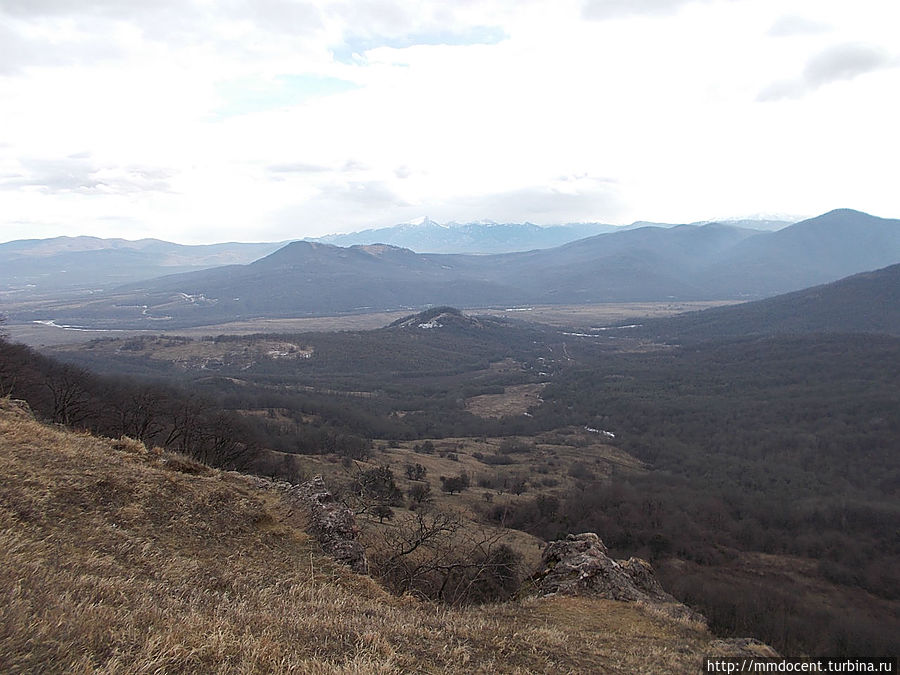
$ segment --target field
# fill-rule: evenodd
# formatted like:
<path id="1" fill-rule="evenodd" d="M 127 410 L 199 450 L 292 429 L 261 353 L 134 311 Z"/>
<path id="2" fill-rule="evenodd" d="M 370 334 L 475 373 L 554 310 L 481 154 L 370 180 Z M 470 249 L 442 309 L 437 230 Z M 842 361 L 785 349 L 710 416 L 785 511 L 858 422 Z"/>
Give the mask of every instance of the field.
<path id="1" fill-rule="evenodd" d="M 368 330 L 382 327 L 410 313 L 403 311 L 285 319 L 265 319 L 227 323 L 168 331 L 161 325 L 159 330 L 147 331 L 112 330 L 93 330 L 89 327 L 66 328 L 36 323 L 18 324 L 12 323 L 6 327 L 10 337 L 18 342 L 34 346 L 50 346 L 82 343 L 94 339 L 108 337 L 127 337 L 141 335 L 181 335 L 196 338 L 223 334 L 242 335 L 261 333 L 292 333 L 357 330 Z M 478 309 L 475 313 L 537 322 L 555 326 L 604 326 L 620 324 L 644 318 L 657 318 L 734 303 L 727 301 L 697 302 L 628 303 L 609 303 L 586 305 L 554 306 L 539 306 L 519 308 Z M 4 301 L 4 311 L 12 311 L 21 305 L 9 298 Z"/>

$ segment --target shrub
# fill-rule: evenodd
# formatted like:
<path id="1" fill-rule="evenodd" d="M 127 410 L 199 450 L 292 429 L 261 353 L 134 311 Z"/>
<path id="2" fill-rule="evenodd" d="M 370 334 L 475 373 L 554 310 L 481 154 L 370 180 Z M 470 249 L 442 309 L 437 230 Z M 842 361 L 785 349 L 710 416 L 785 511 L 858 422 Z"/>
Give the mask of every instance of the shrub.
<path id="1" fill-rule="evenodd" d="M 456 476 L 450 477 L 441 476 L 440 480 L 442 484 L 442 490 L 451 494 L 461 492 L 469 487 L 470 483 L 470 477 L 464 472 L 463 472 Z"/>

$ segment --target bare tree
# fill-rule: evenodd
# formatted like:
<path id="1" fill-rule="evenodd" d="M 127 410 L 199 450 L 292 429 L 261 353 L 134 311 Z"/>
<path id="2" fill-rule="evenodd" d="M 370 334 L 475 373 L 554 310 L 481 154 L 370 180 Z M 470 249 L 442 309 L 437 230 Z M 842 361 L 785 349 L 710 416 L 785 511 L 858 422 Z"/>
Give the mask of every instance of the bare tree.
<path id="1" fill-rule="evenodd" d="M 45 378 L 44 385 L 49 391 L 51 396 L 51 418 L 54 422 L 68 426 L 76 425 L 83 421 L 88 415 L 90 402 L 90 396 L 84 385 L 85 374 L 72 366 L 62 365 L 51 369 Z"/>
<path id="2" fill-rule="evenodd" d="M 230 469 L 241 469 L 246 468 L 251 457 L 256 454 L 256 448 L 241 438 L 247 438 L 237 421 L 235 415 L 220 411 L 206 418 L 200 429 L 200 445 L 195 450 L 195 456 L 210 465 Z"/>
<path id="3" fill-rule="evenodd" d="M 198 397 L 192 396 L 179 405 L 172 406 L 169 410 L 169 432 L 164 442 L 165 447 L 190 455 L 194 454 L 192 450 L 199 447 L 202 436 L 202 421 L 208 407 L 207 403 Z"/>
<path id="4" fill-rule="evenodd" d="M 144 442 L 148 442 L 163 431 L 165 421 L 164 394 L 149 388 L 130 391 L 122 395 L 112 391 L 109 397 L 109 414 L 112 418 L 111 428 L 114 435 L 131 437 Z"/>
<path id="5" fill-rule="evenodd" d="M 5 320 L 4 316 L 0 314 L 0 397 L 10 396 L 15 389 L 16 381 L 16 369 L 11 357 L 11 349 L 6 340 L 7 334 L 3 327 Z"/>
<path id="6" fill-rule="evenodd" d="M 509 598 L 519 585 L 519 556 L 501 541 L 506 533 L 501 529 L 485 529 L 466 527 L 458 514 L 422 508 L 417 510 L 412 517 L 398 518 L 392 523 L 380 526 L 374 534 L 370 559 L 373 573 L 395 592 L 410 593 L 452 604 Z"/>

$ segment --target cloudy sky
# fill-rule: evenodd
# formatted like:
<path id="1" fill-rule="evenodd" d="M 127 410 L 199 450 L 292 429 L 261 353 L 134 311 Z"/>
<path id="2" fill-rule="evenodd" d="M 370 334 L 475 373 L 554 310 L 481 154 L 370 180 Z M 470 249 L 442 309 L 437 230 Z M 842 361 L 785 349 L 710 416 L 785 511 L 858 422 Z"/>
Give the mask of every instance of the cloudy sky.
<path id="1" fill-rule="evenodd" d="M 75 234 L 137 238 L 152 236 L 185 243 L 279 240 L 395 224 L 426 215 L 439 221 L 628 222 L 639 219 L 678 222 L 756 214 L 812 215 L 845 206 L 887 217 L 900 217 L 900 2 L 890 0 L 342 0 L 0 0 L 0 240 Z"/>

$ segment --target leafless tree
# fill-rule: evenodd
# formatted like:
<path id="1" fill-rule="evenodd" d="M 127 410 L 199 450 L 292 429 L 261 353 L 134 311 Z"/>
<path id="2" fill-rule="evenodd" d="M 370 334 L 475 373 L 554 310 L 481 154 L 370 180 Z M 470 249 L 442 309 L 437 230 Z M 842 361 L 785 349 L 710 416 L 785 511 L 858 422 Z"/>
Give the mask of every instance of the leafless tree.
<path id="1" fill-rule="evenodd" d="M 54 422 L 68 426 L 77 425 L 87 417 L 91 400 L 88 392 L 84 386 L 85 377 L 83 373 L 74 367 L 66 365 L 61 365 L 51 369 L 47 375 L 44 384 L 51 397 L 51 418 Z"/>
<path id="2" fill-rule="evenodd" d="M 466 527 L 458 514 L 421 508 L 410 517 L 396 518 L 394 522 L 382 525 L 373 533 L 370 560 L 373 573 L 395 592 L 416 594 L 431 599 L 453 604 L 509 598 L 518 586 L 519 556 L 502 541 L 505 534 L 503 530 Z"/>
<path id="3" fill-rule="evenodd" d="M 113 393 L 109 396 L 109 414 L 112 418 L 112 432 L 117 435 L 130 437 L 147 443 L 163 431 L 165 419 L 165 400 L 162 394 L 149 387 L 145 389 L 131 391 L 124 396 Z"/>

